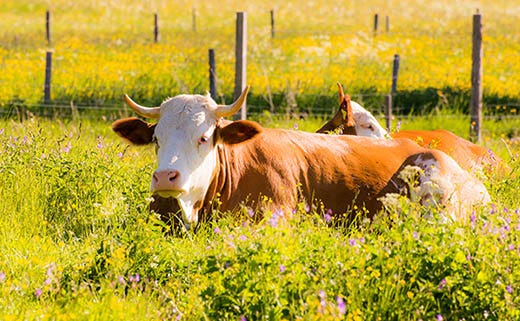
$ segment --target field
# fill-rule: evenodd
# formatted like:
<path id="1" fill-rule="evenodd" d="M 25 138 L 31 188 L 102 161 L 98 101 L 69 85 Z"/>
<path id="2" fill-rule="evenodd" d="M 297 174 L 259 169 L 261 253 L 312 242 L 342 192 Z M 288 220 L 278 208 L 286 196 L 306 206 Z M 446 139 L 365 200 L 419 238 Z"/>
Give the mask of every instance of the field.
<path id="1" fill-rule="evenodd" d="M 160 222 L 147 211 L 149 178 L 154 166 L 152 147 L 129 147 L 110 132 L 110 122 L 85 120 L 63 121 L 34 118 L 24 122 L 0 121 L 0 213 L 0 320 L 126 319 L 295 320 L 407 320 L 411 319 L 478 320 L 515 320 L 519 318 L 520 260 L 520 224 L 517 192 L 520 187 L 518 145 L 498 143 L 494 146 L 511 167 L 513 172 L 507 177 L 492 175 L 483 179 L 493 198 L 493 204 L 470 213 L 468 221 L 451 224 L 442 221 L 436 213 L 403 200 L 395 210 L 371 223 L 362 221 L 356 226 L 330 227 L 317 209 L 300 207 L 294 219 L 286 222 L 267 217 L 260 224 L 252 223 L 248 213 L 227 213 L 225 218 L 205 225 L 197 233 L 183 236 L 165 236 Z M 274 126 L 315 130 L 320 122 L 271 120 Z M 423 119 L 434 124 L 438 119 Z"/>
<path id="2" fill-rule="evenodd" d="M 457 1 L 456 7 L 446 0 L 430 4 L 421 1 L 315 2 L 236 1 L 206 2 L 184 1 L 81 1 L 20 1 L 3 2 L 0 11 L 0 112 L 0 184 L 0 320 L 485 320 L 520 320 L 520 201 L 519 120 L 516 116 L 520 99 L 518 8 L 512 1 Z M 354 98 L 378 114 L 382 95 L 390 90 L 391 60 L 396 52 L 402 56 L 397 102 L 399 113 L 392 126 L 407 129 L 447 128 L 466 138 L 469 126 L 466 114 L 470 74 L 471 16 L 478 7 L 485 17 L 485 52 L 484 105 L 486 115 L 480 144 L 495 151 L 511 167 L 506 176 L 498 173 L 479 174 L 491 195 L 493 202 L 468 214 L 467 222 L 445 222 L 436 211 L 399 198 L 395 208 L 371 222 L 360 219 L 356 224 L 332 226 L 320 210 L 301 203 L 294 218 L 284 222 L 269 214 L 258 224 L 249 212 L 215 213 L 223 217 L 201 227 L 195 234 L 165 235 L 163 224 L 148 210 L 150 177 L 155 165 L 153 147 L 130 147 L 109 130 L 113 119 L 130 114 L 121 104 L 121 95 L 128 92 L 140 103 L 152 105 L 179 93 L 202 93 L 207 90 L 207 48 L 216 48 L 219 92 L 228 103 L 233 91 L 233 56 L 235 11 L 248 11 L 249 33 L 248 82 L 254 88 L 248 103 L 256 112 L 253 118 L 265 126 L 314 132 L 325 120 L 318 115 L 336 107 L 336 81 L 341 81 Z M 54 50 L 53 102 L 42 105 L 45 50 Z M 375 12 L 391 17 L 391 32 L 372 35 L 372 19 Z M 51 46 L 45 40 L 44 18 L 47 8 L 53 12 L 53 37 Z M 160 12 L 161 42 L 153 43 L 153 12 Z M 271 40 L 268 11 L 276 11 L 276 37 Z M 312 111 L 305 120 L 276 113 Z M 197 13 L 197 31 L 192 30 L 193 7 Z M 52 114 L 45 118 L 31 114 Z"/>
<path id="3" fill-rule="evenodd" d="M 457 1 L 456 7 L 451 1 L 438 1 L 433 4 L 420 1 L 391 1 L 375 0 L 367 2 L 296 1 L 286 4 L 273 1 L 174 1 L 151 1 L 145 5 L 140 1 L 30 1 L 4 1 L 0 11 L 0 62 L 3 71 L 0 75 L 0 106 L 3 110 L 24 107 L 39 111 L 52 107 L 69 110 L 71 105 L 81 108 L 121 108 L 121 95 L 126 92 L 144 104 L 157 104 L 167 97 L 180 93 L 203 93 L 208 90 L 208 48 L 216 51 L 218 92 L 222 99 L 229 102 L 233 93 L 235 29 L 235 12 L 242 10 L 248 12 L 248 57 L 247 82 L 253 87 L 248 101 L 250 109 L 257 114 L 262 108 L 277 112 L 308 111 L 318 114 L 329 113 L 335 105 L 336 82 L 340 81 L 354 98 L 376 113 L 380 112 L 384 95 L 390 92 L 393 56 L 401 55 L 397 94 L 394 98 L 396 113 L 427 112 L 436 108 L 467 110 L 469 103 L 472 16 L 478 8 L 484 17 L 484 113 L 490 115 L 498 114 L 518 115 L 520 100 L 519 60 L 520 44 L 517 20 L 520 9 L 514 2 L 503 0 Z M 53 51 L 52 102 L 42 106 L 46 50 Z M 51 10 L 52 43 L 48 45 L 45 34 L 45 10 Z M 158 44 L 153 41 L 153 13 L 159 14 L 160 37 Z M 374 13 L 380 14 L 380 29 L 376 37 L 373 32 Z M 271 39 L 270 10 L 275 10 L 275 37 Z M 385 32 L 385 16 L 390 18 L 390 32 Z M 193 9 L 196 13 L 196 31 L 192 26 Z"/>

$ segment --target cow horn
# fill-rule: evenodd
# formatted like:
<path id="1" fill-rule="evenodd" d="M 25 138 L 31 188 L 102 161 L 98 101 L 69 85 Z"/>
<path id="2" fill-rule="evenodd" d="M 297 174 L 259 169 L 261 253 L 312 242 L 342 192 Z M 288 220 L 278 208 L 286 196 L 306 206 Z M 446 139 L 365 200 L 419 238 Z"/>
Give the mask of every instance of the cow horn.
<path id="1" fill-rule="evenodd" d="M 229 105 L 218 105 L 215 111 L 215 114 L 219 117 L 223 117 L 230 116 L 237 112 L 242 106 L 245 103 L 246 99 L 250 86 L 246 86 L 239 97 L 233 104 Z"/>
<path id="2" fill-rule="evenodd" d="M 160 107 L 153 107 L 151 108 L 142 106 L 133 101 L 129 96 L 125 94 L 124 99 L 127 105 L 131 108 L 138 114 L 146 118 L 151 118 L 158 119 L 160 116 Z"/>
<path id="3" fill-rule="evenodd" d="M 339 93 L 339 103 L 341 104 L 343 100 L 345 95 L 344 96 L 343 88 L 340 82 L 337 82 L 338 89 Z"/>

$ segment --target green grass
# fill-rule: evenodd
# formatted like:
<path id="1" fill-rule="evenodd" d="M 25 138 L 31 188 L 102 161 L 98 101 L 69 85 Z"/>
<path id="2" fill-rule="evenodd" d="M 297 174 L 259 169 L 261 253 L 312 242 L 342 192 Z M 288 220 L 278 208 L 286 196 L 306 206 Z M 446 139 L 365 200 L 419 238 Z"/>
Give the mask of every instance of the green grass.
<path id="1" fill-rule="evenodd" d="M 110 132 L 109 122 L 84 119 L 63 121 L 35 118 L 22 122 L 0 120 L 0 320 L 177 319 L 239 320 L 242 316 L 250 320 L 408 320 L 412 319 L 435 320 L 439 314 L 445 320 L 517 320 L 520 316 L 520 272 L 520 219 L 517 192 L 520 188 L 520 163 L 507 155 L 518 155 L 519 146 L 511 142 L 506 148 L 497 135 L 485 138 L 510 165 L 512 173 L 505 177 L 494 176 L 482 178 L 493 199 L 493 205 L 477 209 L 466 223 L 445 224 L 436 214 L 402 199 L 399 209 L 371 223 L 361 221 L 354 226 L 329 227 L 317 210 L 300 208 L 294 218 L 286 222 L 268 219 L 254 224 L 246 213 L 223 213 L 224 218 L 204 225 L 197 233 L 186 236 L 164 236 L 161 223 L 147 211 L 149 178 L 154 166 L 153 149 L 146 147 L 129 147 Z M 320 120 L 282 120 L 266 117 L 259 120 L 267 126 L 313 130 L 319 126 Z M 487 128 L 496 134 L 510 125 L 505 123 Z M 441 118 L 431 116 L 424 123 L 442 123 Z M 423 126 L 419 123 L 403 122 L 403 126 Z"/>

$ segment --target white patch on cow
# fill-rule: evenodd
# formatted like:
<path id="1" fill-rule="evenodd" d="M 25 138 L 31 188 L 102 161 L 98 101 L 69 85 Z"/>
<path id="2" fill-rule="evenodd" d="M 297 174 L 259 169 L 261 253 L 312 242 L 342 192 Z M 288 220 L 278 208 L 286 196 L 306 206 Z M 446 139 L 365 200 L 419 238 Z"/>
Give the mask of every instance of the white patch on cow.
<path id="1" fill-rule="evenodd" d="M 368 111 L 356 102 L 351 101 L 352 112 L 356 125 L 356 132 L 358 136 L 363 136 L 375 138 L 385 139 L 389 139 L 390 137 L 387 131 L 382 127 L 374 116 Z"/>
<path id="2" fill-rule="evenodd" d="M 198 222 L 197 211 L 193 206 L 198 202 L 202 202 L 209 187 L 216 164 L 217 157 L 212 137 L 216 127 L 217 119 L 213 111 L 216 104 L 211 98 L 199 95 L 179 95 L 164 102 L 161 106 L 161 116 L 155 130 L 155 134 L 158 144 L 157 156 L 158 162 L 157 171 L 178 171 L 179 175 L 176 179 L 174 188 L 166 191 L 158 191 L 154 189 L 154 181 L 152 181 L 151 189 L 153 193 L 173 195 L 177 198 L 182 210 L 183 220 L 186 226 L 194 225 Z"/>

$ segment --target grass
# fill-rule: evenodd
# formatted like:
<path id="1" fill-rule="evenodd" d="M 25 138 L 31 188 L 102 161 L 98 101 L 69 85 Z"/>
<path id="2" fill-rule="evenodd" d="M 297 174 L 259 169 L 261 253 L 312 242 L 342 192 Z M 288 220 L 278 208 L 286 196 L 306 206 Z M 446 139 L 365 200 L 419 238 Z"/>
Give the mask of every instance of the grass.
<path id="1" fill-rule="evenodd" d="M 519 180 L 518 145 L 511 143 L 507 146 L 516 159 L 510 159 L 504 145 L 496 151 L 508 161 L 513 171 L 506 177 L 491 176 L 483 179 L 493 199 L 493 205 L 474 210 L 467 222 L 447 224 L 434 213 L 402 199 L 397 210 L 370 223 L 361 220 L 355 225 L 331 227 L 317 209 L 301 206 L 294 218 L 286 222 L 268 218 L 255 224 L 246 212 L 222 213 L 223 219 L 207 223 L 197 233 L 186 236 L 164 236 L 161 223 L 147 211 L 149 177 L 154 165 L 153 148 L 128 147 L 110 132 L 109 122 L 84 119 L 65 121 L 32 118 L 21 123 L 10 120 L 0 120 L 0 214 L 0 320 L 146 319 L 275 320 L 392 320 L 415 319 L 515 320 L 519 318 L 520 260 Z M 318 126 L 320 120 L 296 121 L 264 118 L 259 120 L 266 125 L 309 130 Z M 423 121 L 432 123 L 442 121 L 434 116 Z M 507 124 L 488 128 L 495 133 Z M 402 123 L 411 127 L 422 123 Z"/>

